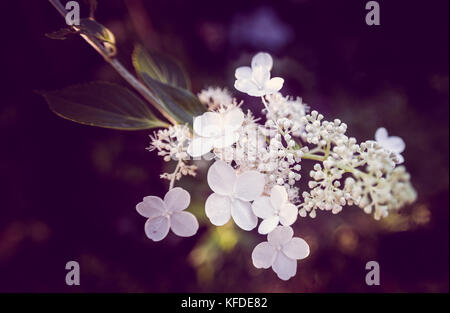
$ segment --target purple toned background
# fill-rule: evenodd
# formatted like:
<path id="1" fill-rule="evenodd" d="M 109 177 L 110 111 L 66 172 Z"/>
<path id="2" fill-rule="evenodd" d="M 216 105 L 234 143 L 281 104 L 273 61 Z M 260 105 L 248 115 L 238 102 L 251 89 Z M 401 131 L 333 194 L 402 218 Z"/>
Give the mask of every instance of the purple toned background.
<path id="1" fill-rule="evenodd" d="M 348 133 L 360 140 L 371 139 L 377 127 L 383 126 L 406 141 L 405 162 L 419 195 L 418 202 L 381 222 L 375 222 L 358 208 L 348 207 L 339 215 L 318 214 L 316 220 L 304 219 L 296 224 L 295 232 L 310 243 L 312 252 L 309 258 L 300 262 L 297 276 L 287 282 L 279 281 L 271 270 L 256 270 L 251 263 L 251 250 L 265 237 L 227 227 L 211 228 L 204 222 L 196 237 L 182 239 L 170 234 L 163 242 L 155 243 L 145 237 L 143 229 L 144 219 L 137 214 L 134 207 L 146 195 L 163 195 L 169 186 L 158 178 L 165 165 L 157 155 L 146 151 L 149 131 L 123 132 L 78 125 L 60 118 L 50 112 L 44 100 L 32 91 L 42 89 L 57 89 L 73 84 L 95 80 L 108 80 L 127 85 L 92 49 L 79 38 L 57 41 L 47 39 L 43 34 L 63 27 L 63 20 L 47 1 L 10 1 L 2 6 L 2 86 L 0 121 L 1 152 L 0 157 L 1 188 L 0 225 L 0 292 L 403 292 L 449 292 L 449 188 L 448 184 L 449 86 L 448 1 L 381 1 L 381 27 L 365 25 L 365 1 L 261 1 L 99 0 L 98 20 L 116 33 L 120 60 L 130 67 L 130 56 L 134 43 L 141 42 L 149 48 L 174 55 L 185 65 L 192 79 L 195 93 L 208 85 L 226 86 L 232 91 L 234 68 L 250 62 L 251 54 L 263 50 L 273 53 L 275 60 L 274 75 L 285 77 L 283 93 L 298 96 L 329 119 L 340 118 L 348 124 Z M 196 196 L 191 208 L 203 222 L 202 206 L 209 193 L 203 169 L 195 179 L 188 179 L 180 184 Z M 365 286 L 365 262 L 377 259 L 381 268 L 381 287 Z M 81 264 L 81 287 L 65 286 L 65 264 L 72 259 Z M 257 101 L 236 93 L 237 98 L 246 100 L 244 108 L 257 108 Z M 304 161 L 304 177 L 311 165 Z"/>

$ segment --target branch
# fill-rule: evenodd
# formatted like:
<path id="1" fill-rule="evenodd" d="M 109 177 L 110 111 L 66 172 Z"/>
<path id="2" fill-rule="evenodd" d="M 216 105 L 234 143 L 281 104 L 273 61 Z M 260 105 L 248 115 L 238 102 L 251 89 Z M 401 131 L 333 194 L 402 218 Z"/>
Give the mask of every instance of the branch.
<path id="1" fill-rule="evenodd" d="M 65 18 L 68 12 L 65 8 L 61 3 L 59 0 L 49 0 L 50 2 L 63 17 Z"/>
<path id="2" fill-rule="evenodd" d="M 87 36 L 83 34 L 80 34 L 82 38 L 96 50 L 122 77 L 124 79 L 137 91 L 159 111 L 165 118 L 173 124 L 176 124 L 176 121 L 158 104 L 159 100 L 152 94 L 148 88 L 144 85 L 135 77 L 117 60 L 115 56 L 112 56 L 107 53 L 102 45 L 92 40 Z M 49 1 L 61 15 L 65 18 L 68 12 L 59 0 L 49 0 Z M 76 30 L 78 30 L 76 26 L 71 26 Z"/>

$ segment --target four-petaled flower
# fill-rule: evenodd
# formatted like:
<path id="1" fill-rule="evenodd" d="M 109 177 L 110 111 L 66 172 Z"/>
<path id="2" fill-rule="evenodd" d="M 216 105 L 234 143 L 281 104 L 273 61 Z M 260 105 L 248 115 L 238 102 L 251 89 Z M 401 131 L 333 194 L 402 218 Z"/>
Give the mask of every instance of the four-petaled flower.
<path id="1" fill-rule="evenodd" d="M 205 112 L 203 115 L 195 117 L 193 124 L 194 136 L 193 140 L 191 141 L 187 151 L 192 157 L 199 157 L 209 152 L 214 148 L 223 148 L 228 147 L 235 143 L 239 138 L 239 128 L 241 127 L 244 120 L 244 114 L 240 108 L 234 108 L 224 113 L 210 112 Z"/>
<path id="2" fill-rule="evenodd" d="M 205 211 L 212 224 L 219 226 L 223 225 L 229 221 L 231 216 L 236 224 L 241 228 L 248 231 L 256 227 L 257 223 L 257 218 L 252 210 L 250 202 L 257 198 L 262 194 L 265 183 L 264 175 L 256 171 L 248 171 L 238 175 L 232 167 L 219 159 L 209 169 L 207 176 L 207 180 L 210 188 L 215 192 L 208 197 L 205 206 Z"/>
<path id="3" fill-rule="evenodd" d="M 377 129 L 375 135 L 375 140 L 385 149 L 395 154 L 398 160 L 397 164 L 400 164 L 404 162 L 404 158 L 401 154 L 405 149 L 405 143 L 401 137 L 395 136 L 389 136 L 387 130 L 383 127 Z"/>
<path id="4" fill-rule="evenodd" d="M 257 217 L 259 217 L 263 219 L 259 226 L 258 231 L 261 234 L 267 234 L 274 230 L 280 222 L 284 226 L 290 226 L 296 221 L 298 213 L 297 207 L 288 201 L 288 195 L 284 187 L 276 185 L 272 188 L 270 196 L 271 197 L 263 196 L 255 200 L 252 205 L 253 211 Z"/>
<path id="5" fill-rule="evenodd" d="M 190 205 L 190 194 L 185 190 L 179 187 L 175 187 L 167 192 L 163 201 L 161 198 L 154 196 L 146 196 L 136 207 L 137 212 L 148 219 L 145 225 L 145 232 L 148 238 L 152 239 L 154 241 L 160 241 L 166 237 L 170 228 L 177 235 L 183 237 L 193 236 L 197 232 L 199 225 L 197 220 L 193 214 L 183 211 Z"/>
<path id="6" fill-rule="evenodd" d="M 251 63 L 251 67 L 246 66 L 237 68 L 235 72 L 236 81 L 234 85 L 236 89 L 251 96 L 263 96 L 277 92 L 282 88 L 284 81 L 282 78 L 278 77 L 270 78 L 270 74 L 273 64 L 272 57 L 267 53 L 260 52 L 254 56 Z"/>
<path id="7" fill-rule="evenodd" d="M 279 226 L 267 235 L 268 240 L 257 245 L 252 252 L 252 257 L 253 263 L 256 268 L 261 268 L 268 269 L 270 266 L 281 280 L 287 280 L 296 275 L 297 267 L 297 260 L 306 258 L 310 252 L 309 246 L 303 238 L 293 237 L 293 231 L 291 227 L 283 226 Z"/>

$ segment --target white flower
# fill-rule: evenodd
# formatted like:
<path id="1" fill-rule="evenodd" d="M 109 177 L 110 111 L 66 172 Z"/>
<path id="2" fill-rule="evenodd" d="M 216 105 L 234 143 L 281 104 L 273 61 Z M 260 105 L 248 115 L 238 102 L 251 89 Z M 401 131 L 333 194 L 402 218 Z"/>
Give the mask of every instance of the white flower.
<path id="1" fill-rule="evenodd" d="M 270 196 L 271 197 L 263 196 L 255 200 L 252 205 L 253 211 L 257 217 L 259 217 L 263 219 L 258 229 L 259 234 L 267 234 L 274 230 L 280 222 L 284 226 L 289 226 L 293 224 L 297 218 L 298 211 L 295 205 L 294 205 L 288 201 L 288 195 L 286 190 L 284 187 L 276 185 L 272 188 Z"/>
<path id="2" fill-rule="evenodd" d="M 195 117 L 193 125 L 194 133 L 194 139 L 190 142 L 187 152 L 194 157 L 198 157 L 203 155 L 215 148 L 219 149 L 231 146 L 233 144 L 239 139 L 239 130 L 244 120 L 244 115 L 241 109 L 237 108 L 233 108 L 233 109 L 223 113 L 211 112 L 205 112 L 203 115 Z"/>
<path id="3" fill-rule="evenodd" d="M 210 168 L 207 175 L 207 180 L 210 188 L 215 192 L 208 197 L 205 206 L 205 211 L 212 224 L 219 226 L 226 224 L 231 216 L 239 227 L 245 230 L 251 230 L 257 226 L 257 218 L 253 212 L 249 201 L 252 201 L 261 195 L 263 191 L 265 183 L 264 175 L 255 171 L 247 171 L 237 176 L 234 169 L 225 162 L 218 160 Z"/>
<path id="4" fill-rule="evenodd" d="M 387 130 L 383 127 L 377 129 L 375 135 L 375 140 L 385 149 L 395 154 L 397 158 L 397 164 L 400 164 L 404 162 L 404 157 L 400 154 L 404 151 L 405 147 L 405 143 L 402 138 L 401 138 L 397 136 L 388 136 L 388 134 Z"/>
<path id="5" fill-rule="evenodd" d="M 251 63 L 251 67 L 240 67 L 236 69 L 235 74 L 236 80 L 234 85 L 236 89 L 251 96 L 262 96 L 271 94 L 277 92 L 282 88 L 284 81 L 282 78 L 278 77 L 270 78 L 270 74 L 273 64 L 272 57 L 267 53 L 260 52 L 254 56 Z"/>
<path id="6" fill-rule="evenodd" d="M 193 214 L 183 211 L 190 205 L 190 194 L 185 190 L 179 187 L 175 187 L 167 192 L 163 201 L 161 198 L 154 196 L 146 196 L 136 207 L 137 212 L 148 219 L 145 225 L 145 232 L 148 238 L 152 239 L 154 241 L 159 241 L 165 238 L 169 231 L 169 227 L 177 235 L 183 237 L 193 236 L 197 232 L 199 225 L 197 220 Z"/>
<path id="7" fill-rule="evenodd" d="M 268 240 L 257 245 L 252 252 L 252 257 L 253 263 L 256 268 L 261 268 L 268 269 L 270 266 L 281 280 L 287 280 L 294 276 L 295 276 L 297 268 L 297 260 L 306 258 L 310 252 L 309 246 L 304 239 L 297 237 L 293 237 L 293 231 L 291 227 L 279 226 L 267 235 Z"/>

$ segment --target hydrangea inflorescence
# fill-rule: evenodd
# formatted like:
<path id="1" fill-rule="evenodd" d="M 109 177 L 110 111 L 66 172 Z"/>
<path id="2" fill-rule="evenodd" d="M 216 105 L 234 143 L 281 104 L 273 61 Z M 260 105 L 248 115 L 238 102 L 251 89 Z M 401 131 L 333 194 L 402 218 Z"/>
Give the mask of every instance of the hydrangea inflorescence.
<path id="1" fill-rule="evenodd" d="M 347 125 L 338 119 L 328 121 L 316 111 L 309 112 L 309 107 L 299 98 L 286 97 L 280 93 L 284 80 L 278 77 L 270 78 L 273 60 L 268 53 L 258 53 L 252 58 L 251 67 L 239 67 L 235 73 L 235 88 L 251 96 L 260 97 L 266 119 L 263 124 L 250 111 L 244 112 L 241 105 L 226 89 L 208 88 L 197 96 L 208 109 L 203 115 L 193 117 L 193 131 L 186 125 L 176 125 L 158 131 L 151 138 L 150 150 L 157 150 L 165 161 L 176 160 L 178 165 L 173 173 L 165 173 L 160 176 L 170 181 L 170 189 L 164 200 L 156 197 L 147 197 L 136 207 L 139 213 L 148 218 L 145 229 L 148 237 L 155 241 L 162 240 L 171 228 L 175 234 L 182 236 L 194 236 L 199 226 L 192 214 L 183 211 L 191 201 L 188 192 L 173 184 L 184 175 L 195 175 L 197 167 L 188 164 L 192 158 L 214 159 L 207 175 L 207 181 L 213 192 L 205 202 L 205 213 L 213 225 L 220 226 L 232 219 L 237 226 L 246 231 L 254 230 L 258 225 L 258 218 L 262 219 L 257 230 L 269 239 L 257 245 L 252 254 L 253 265 L 258 268 L 272 268 L 283 281 L 296 275 L 297 260 L 306 258 L 310 253 L 308 243 L 301 238 L 295 237 L 291 226 L 302 217 L 316 218 L 318 209 L 337 214 L 347 205 L 357 205 L 377 220 L 415 200 L 417 195 L 410 182 L 410 176 L 402 164 L 405 144 L 400 137 L 389 137 L 385 128 L 379 128 L 375 134 L 375 139 L 357 143 L 356 138 L 346 136 Z M 296 183 L 302 178 L 300 173 L 303 160 L 316 162 L 309 174 L 308 190 L 300 190 Z"/>
<path id="2" fill-rule="evenodd" d="M 220 227 L 232 220 L 240 228 L 246 231 L 257 229 L 258 234 L 267 235 L 267 240 L 256 245 L 251 256 L 255 268 L 272 268 L 281 280 L 288 280 L 297 273 L 297 260 L 306 258 L 310 253 L 309 245 L 304 239 L 294 236 L 293 223 L 307 217 L 316 218 L 318 210 L 338 214 L 347 205 L 358 206 L 377 220 L 415 200 L 417 195 L 410 182 L 410 176 L 403 165 L 405 144 L 401 137 L 389 136 L 385 128 L 376 129 L 375 139 L 359 143 L 355 138 L 346 136 L 347 125 L 338 119 L 329 122 L 318 112 L 309 108 L 301 99 L 282 95 L 283 78 L 270 76 L 274 63 L 269 53 L 260 52 L 253 57 L 251 65 L 236 68 L 234 89 L 261 100 L 261 111 L 265 116 L 264 122 L 251 112 L 242 110 L 243 102 L 235 99 L 227 89 L 209 87 L 196 96 L 190 91 L 190 81 L 177 62 L 158 53 L 149 52 L 137 44 L 131 61 L 138 77 L 130 73 L 116 58 L 117 49 L 113 33 L 95 20 L 93 8 L 90 19 L 80 19 L 80 26 L 74 26 L 49 34 L 49 38 L 64 39 L 69 35 L 79 35 L 101 55 L 135 90 L 138 94 L 120 85 L 102 82 L 96 82 L 73 86 L 57 91 L 42 92 L 51 110 L 63 118 L 86 125 L 123 130 L 160 129 L 151 136 L 150 151 L 155 151 L 167 162 L 174 160 L 176 164 L 174 172 L 161 174 L 161 178 L 169 181 L 169 189 L 163 198 L 147 195 L 136 207 L 137 212 L 147 219 L 144 229 L 147 236 L 155 242 L 164 239 L 170 231 L 181 237 L 190 237 L 197 233 L 199 226 L 197 218 L 187 210 L 191 202 L 191 194 L 174 184 L 184 176 L 197 174 L 197 166 L 190 161 L 198 159 L 212 160 L 206 179 L 212 192 L 205 201 L 205 214 L 212 224 Z M 303 160 L 315 161 L 307 179 L 308 190 L 299 190 Z M 65 18 L 66 10 L 59 1 L 49 0 Z M 148 106 L 159 112 L 159 118 Z"/>

